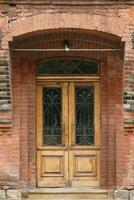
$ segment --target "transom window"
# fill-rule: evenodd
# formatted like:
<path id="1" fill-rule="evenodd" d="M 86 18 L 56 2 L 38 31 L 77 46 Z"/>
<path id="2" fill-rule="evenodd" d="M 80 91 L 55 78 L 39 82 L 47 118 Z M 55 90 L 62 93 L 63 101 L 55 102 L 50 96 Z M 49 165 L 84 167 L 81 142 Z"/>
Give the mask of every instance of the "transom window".
<path id="1" fill-rule="evenodd" d="M 54 75 L 95 75 L 99 74 L 99 67 L 97 62 L 90 61 L 77 59 L 65 59 L 61 58 L 63 59 L 51 60 L 43 61 L 39 62 L 37 70 L 37 74 L 40 75 L 46 76 L 51 75 L 51 76 Z"/>

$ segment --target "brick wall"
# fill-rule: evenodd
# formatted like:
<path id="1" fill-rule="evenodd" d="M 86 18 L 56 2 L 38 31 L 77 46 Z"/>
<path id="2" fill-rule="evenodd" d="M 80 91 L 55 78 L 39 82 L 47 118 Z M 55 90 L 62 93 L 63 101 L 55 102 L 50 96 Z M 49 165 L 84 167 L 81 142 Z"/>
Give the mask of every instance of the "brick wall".
<path id="1" fill-rule="evenodd" d="M 102 92 L 101 99 L 102 151 L 102 162 L 105 165 L 101 165 L 101 183 L 102 187 L 118 187 L 133 188 L 134 184 L 133 165 L 134 165 L 133 154 L 134 144 L 133 140 L 134 114 L 134 100 L 133 96 L 134 86 L 134 49 L 132 51 L 131 36 L 134 31 L 134 6 L 133 2 L 129 3 L 118 3 L 114 1 L 105 1 L 101 2 L 95 1 L 79 1 L 79 3 L 75 1 L 52 1 L 50 5 L 48 0 L 44 3 L 41 1 L 34 1 L 31 3 L 27 1 L 13 1 L 6 4 L 3 0 L 0 4 L 1 15 L 0 13 L 0 39 L 1 43 L 0 54 L 0 131 L 0 170 L 2 175 L 0 176 L 1 185 L 11 183 L 35 186 L 36 180 L 36 152 L 35 105 L 35 60 L 44 58 L 59 56 L 78 56 L 96 59 L 102 62 L 101 83 Z M 112 48 L 118 47 L 123 48 L 123 41 L 125 45 L 124 50 L 124 55 L 121 53 L 78 53 L 77 55 L 70 52 L 66 55 L 64 52 L 60 53 L 38 53 L 30 54 L 10 52 L 11 48 L 18 47 L 22 48 L 27 47 L 41 47 L 41 42 L 36 43 L 36 37 L 39 30 L 46 34 L 46 40 L 49 40 L 44 48 L 50 48 L 54 45 L 59 48 L 62 44 L 60 40 L 58 44 L 54 42 L 57 38 L 61 29 L 65 30 L 72 29 L 78 30 L 70 38 L 72 46 L 76 48 L 82 47 L 89 47 L 83 42 L 83 37 L 85 41 L 89 39 L 88 34 L 96 39 L 100 34 L 102 45 L 90 47 L 107 48 L 111 40 Z M 55 29 L 52 38 L 47 33 L 51 33 L 50 29 Z M 75 35 L 80 32 L 78 37 L 74 41 Z M 59 37 L 64 39 L 65 33 Z M 123 105 L 123 91 L 124 93 L 124 108 Z M 79 30 L 84 30 L 83 33 Z M 86 33 L 87 35 L 83 36 Z"/>

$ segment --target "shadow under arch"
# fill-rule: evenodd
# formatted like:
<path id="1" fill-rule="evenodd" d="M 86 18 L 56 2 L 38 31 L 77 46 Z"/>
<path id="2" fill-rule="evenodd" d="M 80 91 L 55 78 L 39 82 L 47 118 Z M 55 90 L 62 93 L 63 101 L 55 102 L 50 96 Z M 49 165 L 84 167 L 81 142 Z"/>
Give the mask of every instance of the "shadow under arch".
<path id="1" fill-rule="evenodd" d="M 124 47 L 124 42 L 122 42 L 120 37 L 107 33 L 95 30 L 71 29 L 73 28 L 63 29 L 65 28 L 61 28 L 57 29 L 52 29 L 36 31 L 13 37 L 13 41 L 9 43 L 10 45 L 11 56 L 18 56 L 22 58 L 25 57 L 31 57 L 35 60 L 37 60 L 55 57 L 64 57 L 62 56 L 69 57 L 80 57 L 87 58 L 85 57 L 92 59 L 92 55 L 93 56 L 93 60 L 95 59 L 93 55 L 95 55 L 97 61 L 101 59 L 97 58 L 105 54 L 106 53 L 110 53 L 107 51 L 103 52 L 103 50 L 101 53 L 101 49 L 119 49 L 122 51 L 115 51 L 115 53 L 119 54 L 123 55 L 122 54 Z M 67 51 L 69 52 L 61 51 L 56 51 L 56 49 L 63 49 L 64 47 L 64 43 L 65 39 L 69 41 L 69 46 L 70 50 L 73 49 L 81 49 L 81 51 L 76 52 L 74 51 Z M 37 49 L 37 51 L 18 51 L 14 51 L 14 49 Z M 100 51 L 82 51 L 82 48 L 83 49 L 100 49 Z M 39 50 L 41 49 L 45 49 L 45 52 Z M 51 49 L 55 49 L 55 51 L 51 51 Z M 46 50 L 49 49 L 49 51 Z"/>

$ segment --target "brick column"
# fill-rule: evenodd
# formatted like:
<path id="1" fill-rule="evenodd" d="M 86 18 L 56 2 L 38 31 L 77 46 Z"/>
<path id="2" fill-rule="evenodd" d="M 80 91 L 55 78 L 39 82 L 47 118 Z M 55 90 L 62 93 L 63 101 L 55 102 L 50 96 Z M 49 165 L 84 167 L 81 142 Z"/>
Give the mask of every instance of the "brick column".
<path id="1" fill-rule="evenodd" d="M 19 179 L 19 150 L 18 146 L 19 142 L 18 139 L 18 135 L 14 134 L 13 129 L 12 109 L 12 105 L 11 84 L 11 64 L 9 56 L 9 52 L 8 41 L 3 42 L 3 37 L 7 34 L 8 24 L 8 18 L 4 15 L 1 14 L 0 17 L 0 185 L 4 187 L 3 188 L 7 189 L 11 187 L 15 187 L 18 183 Z"/>
<path id="2" fill-rule="evenodd" d="M 3 187 L 14 187 L 18 184 L 19 178 L 19 137 L 18 133 L 14 133 L 13 128 L 12 107 L 11 83 L 11 62 L 10 62 L 8 54 L 9 54 L 9 50 L 8 49 L 6 50 L 1 50 L 0 53 L 0 148 L 0 185 L 6 185 Z"/>

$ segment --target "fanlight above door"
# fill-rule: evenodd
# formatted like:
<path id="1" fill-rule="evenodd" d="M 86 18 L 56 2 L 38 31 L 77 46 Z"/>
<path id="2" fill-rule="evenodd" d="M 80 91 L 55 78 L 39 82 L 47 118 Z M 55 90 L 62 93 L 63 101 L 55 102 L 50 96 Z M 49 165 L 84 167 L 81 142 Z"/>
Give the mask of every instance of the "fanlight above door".
<path id="1" fill-rule="evenodd" d="M 56 59 L 52 60 L 42 61 L 38 63 L 37 74 L 40 75 L 45 75 L 47 76 L 52 75 L 50 76 L 59 75 L 83 75 L 81 76 L 90 75 L 98 75 L 99 73 L 99 67 L 97 62 L 90 61 L 86 60 L 76 59 L 67 59 L 63 58 L 61 59 Z"/>

